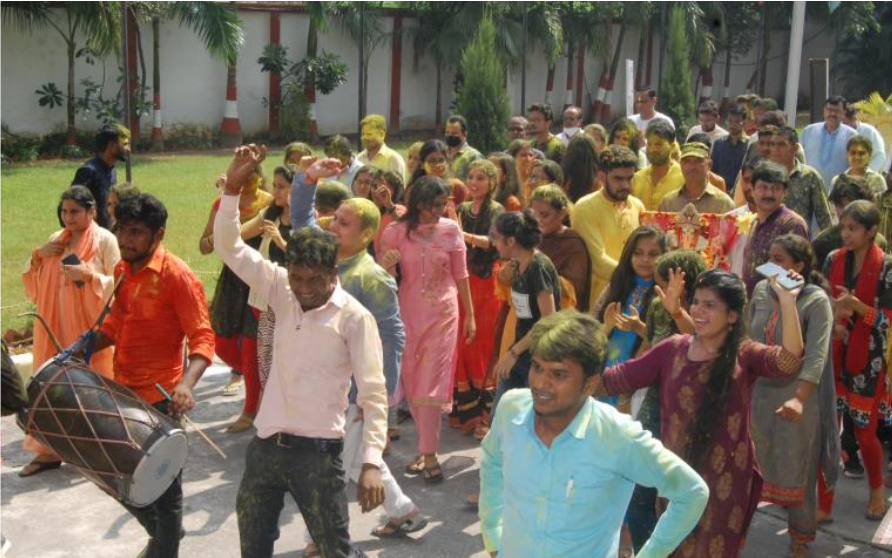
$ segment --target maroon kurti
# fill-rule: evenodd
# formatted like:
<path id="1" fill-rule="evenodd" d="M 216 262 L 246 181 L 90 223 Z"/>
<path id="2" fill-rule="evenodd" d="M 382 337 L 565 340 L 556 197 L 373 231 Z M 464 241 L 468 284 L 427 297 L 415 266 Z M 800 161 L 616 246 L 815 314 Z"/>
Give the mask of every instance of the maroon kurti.
<path id="1" fill-rule="evenodd" d="M 754 448 L 750 433 L 750 399 L 756 379 L 761 376 L 779 376 L 793 374 L 800 367 L 800 360 L 778 346 L 769 346 L 747 340 L 740 344 L 731 393 L 725 410 L 717 410 L 709 419 L 719 421 L 713 433 L 712 446 L 696 469 L 711 489 L 707 507 L 697 527 L 678 548 L 673 557 L 720 558 L 733 558 L 739 555 L 751 519 L 759 500 L 762 481 L 754 456 Z M 693 361 L 688 358 L 688 350 L 693 337 L 688 335 L 674 335 L 659 343 L 641 357 L 629 360 L 607 370 L 603 378 L 604 386 L 609 394 L 630 393 L 637 389 L 659 384 L 661 397 L 661 432 L 663 444 L 677 455 L 686 456 L 693 423 L 703 400 L 712 361 Z"/>

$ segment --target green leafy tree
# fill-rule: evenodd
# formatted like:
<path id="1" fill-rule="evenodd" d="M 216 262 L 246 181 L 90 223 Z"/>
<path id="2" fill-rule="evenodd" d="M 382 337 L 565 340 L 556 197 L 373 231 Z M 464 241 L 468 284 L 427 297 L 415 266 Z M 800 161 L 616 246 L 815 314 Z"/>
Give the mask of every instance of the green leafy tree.
<path id="1" fill-rule="evenodd" d="M 510 106 L 503 82 L 504 67 L 497 54 L 495 26 L 489 17 L 485 17 L 480 23 L 474 38 L 462 54 L 461 67 L 464 78 L 458 92 L 456 105 L 457 111 L 468 120 L 468 141 L 484 153 L 499 149 L 506 143 L 505 124 L 510 116 Z"/>
<path id="2" fill-rule="evenodd" d="M 690 55 L 686 23 L 685 12 L 680 6 L 673 6 L 669 15 L 667 49 L 668 57 L 667 64 L 663 77 L 661 97 L 661 104 L 664 110 L 675 122 L 678 135 L 681 140 L 694 120 L 694 103 L 690 64 Z"/>
<path id="3" fill-rule="evenodd" d="M 103 56 L 115 50 L 119 44 L 120 14 L 120 6 L 118 2 L 2 2 L 2 21 L 25 32 L 43 32 L 50 29 L 60 36 L 65 44 L 67 56 L 67 91 L 66 98 L 67 120 L 67 135 L 66 140 L 69 145 L 76 145 L 75 113 L 77 101 L 75 95 L 75 61 L 80 50 L 79 44 L 84 44 L 92 52 L 99 56 Z M 43 102 L 41 106 L 55 106 L 50 102 Z M 38 93 L 39 100 L 46 99 Z"/>

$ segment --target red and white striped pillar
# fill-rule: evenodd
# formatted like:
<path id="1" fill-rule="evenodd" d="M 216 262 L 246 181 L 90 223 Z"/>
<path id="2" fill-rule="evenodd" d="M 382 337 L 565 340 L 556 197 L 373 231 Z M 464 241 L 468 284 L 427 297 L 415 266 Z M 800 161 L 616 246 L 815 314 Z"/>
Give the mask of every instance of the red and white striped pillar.
<path id="1" fill-rule="evenodd" d="M 582 107 L 583 98 L 584 80 L 585 49 L 585 42 L 580 42 L 579 49 L 577 56 L 576 89 L 576 106 Z"/>
<path id="2" fill-rule="evenodd" d="M 713 90 L 713 74 L 712 67 L 701 69 L 701 82 L 700 95 L 698 104 L 703 102 L 712 98 Z"/>
<path id="3" fill-rule="evenodd" d="M 236 64 L 228 66 L 227 75 L 226 102 L 224 110 L 224 116 L 221 127 L 221 144 L 225 147 L 235 147 L 241 144 L 242 140 L 242 132 L 239 119 L 237 97 L 237 77 Z"/>
<path id="4" fill-rule="evenodd" d="M 613 88 L 613 81 L 609 78 L 608 74 L 603 73 L 599 82 L 599 86 L 593 108 L 593 115 L 595 121 L 603 123 L 609 119 L 610 113 L 610 101 L 609 103 L 610 94 Z"/>
<path id="5" fill-rule="evenodd" d="M 548 66 L 546 88 L 545 93 L 544 102 L 550 106 L 552 105 L 552 100 L 554 84 L 555 72 L 555 66 L 552 64 Z M 526 112 L 526 106 L 522 109 Z"/>
<path id="6" fill-rule="evenodd" d="M 269 91 L 268 124 L 270 136 L 274 138 L 278 137 L 280 133 L 280 115 L 281 93 L 281 77 L 278 72 L 269 72 Z M 279 12 L 269 12 L 270 34 L 270 44 L 275 45 L 280 45 L 280 33 L 281 21 Z"/>
<path id="7" fill-rule="evenodd" d="M 158 38 L 160 29 L 160 17 L 153 17 L 152 21 L 153 31 L 153 106 L 151 138 L 151 149 L 155 151 L 164 150 L 162 113 L 161 111 L 160 68 L 158 61 L 160 47 Z"/>
<path id="8" fill-rule="evenodd" d="M 570 45 L 568 45 L 567 52 L 567 70 L 565 90 L 563 109 L 565 110 L 567 107 L 573 104 L 573 53 Z"/>

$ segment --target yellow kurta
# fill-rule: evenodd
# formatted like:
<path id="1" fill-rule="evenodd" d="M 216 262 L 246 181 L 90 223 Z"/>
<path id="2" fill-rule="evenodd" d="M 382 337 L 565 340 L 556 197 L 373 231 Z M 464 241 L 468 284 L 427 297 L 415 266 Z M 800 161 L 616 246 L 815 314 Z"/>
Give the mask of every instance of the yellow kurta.
<path id="1" fill-rule="evenodd" d="M 657 211 L 660 202 L 666 194 L 679 189 L 684 185 L 684 179 L 679 163 L 672 162 L 667 173 L 658 183 L 654 184 L 652 178 L 653 167 L 649 165 L 645 168 L 636 172 L 632 181 L 632 195 L 641 200 L 647 211 Z"/>
<path id="2" fill-rule="evenodd" d="M 581 235 L 586 244 L 592 260 L 592 286 L 589 300 L 593 303 L 608 283 L 616 267 L 626 240 L 639 225 L 639 214 L 645 211 L 644 205 L 638 198 L 631 196 L 624 202 L 614 202 L 605 197 L 603 189 L 585 196 L 576 203 L 571 219 L 571 228 Z"/>

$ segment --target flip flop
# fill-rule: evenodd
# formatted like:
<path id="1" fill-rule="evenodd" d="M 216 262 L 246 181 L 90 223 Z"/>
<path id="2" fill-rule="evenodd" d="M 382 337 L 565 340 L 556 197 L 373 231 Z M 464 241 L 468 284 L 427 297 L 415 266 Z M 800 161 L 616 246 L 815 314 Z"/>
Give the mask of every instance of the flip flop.
<path id="1" fill-rule="evenodd" d="M 33 476 L 45 471 L 61 468 L 62 462 L 60 461 L 35 461 L 37 460 L 31 462 L 18 472 L 18 476 L 24 478 Z"/>
<path id="2" fill-rule="evenodd" d="M 428 519 L 424 517 L 414 518 L 405 519 L 401 524 L 396 524 L 391 521 L 384 525 L 372 531 L 371 535 L 381 538 L 399 538 L 418 531 L 424 528 L 428 525 Z"/>
<path id="3" fill-rule="evenodd" d="M 889 503 L 884 503 L 882 511 L 878 513 L 872 513 L 869 506 L 865 514 L 865 518 L 870 521 L 879 522 L 877 521 L 882 521 L 889 509 Z"/>
<path id="4" fill-rule="evenodd" d="M 317 546 L 315 549 L 308 551 L 305 549 L 301 555 L 301 558 L 316 558 L 321 556 L 321 554 Z"/>
<path id="5" fill-rule="evenodd" d="M 422 471 L 424 481 L 428 484 L 438 484 L 443 482 L 444 478 L 442 470 L 439 464 L 438 464 L 433 467 L 424 467 Z"/>
<path id="6" fill-rule="evenodd" d="M 424 460 L 422 456 L 418 456 L 415 460 L 406 467 L 406 473 L 410 475 L 417 475 L 421 474 L 424 470 Z"/>

